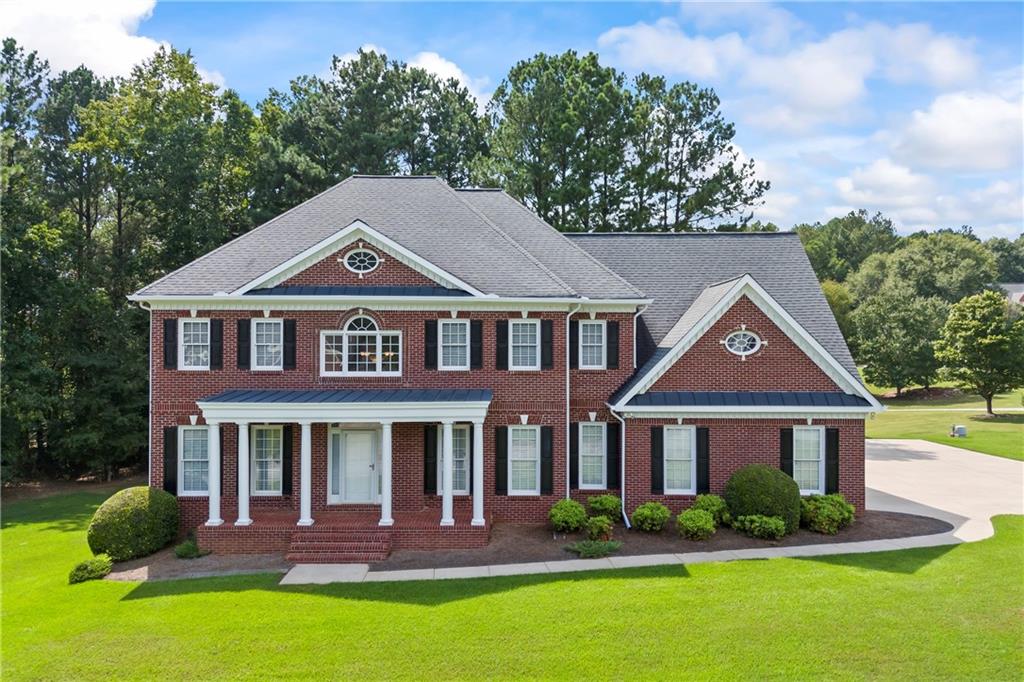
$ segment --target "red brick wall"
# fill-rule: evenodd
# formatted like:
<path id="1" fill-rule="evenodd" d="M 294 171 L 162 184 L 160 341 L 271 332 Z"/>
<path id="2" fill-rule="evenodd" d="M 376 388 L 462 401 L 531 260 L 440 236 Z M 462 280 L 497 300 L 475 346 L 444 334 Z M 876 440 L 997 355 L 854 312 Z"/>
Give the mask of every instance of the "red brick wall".
<path id="1" fill-rule="evenodd" d="M 740 298 L 668 371 L 653 384 L 650 391 L 840 391 L 839 387 L 780 329 L 746 296 Z M 727 351 L 720 342 L 731 332 L 739 329 L 742 324 L 767 342 L 758 352 L 743 359 Z"/>
<path id="2" fill-rule="evenodd" d="M 360 248 L 356 243 L 334 253 L 279 284 L 279 286 L 320 285 L 324 286 L 329 285 L 337 286 L 354 285 L 401 286 L 440 286 L 437 282 L 402 263 L 387 253 L 377 248 L 369 248 L 382 259 L 377 268 L 370 272 L 360 275 L 349 270 L 344 263 L 345 256 L 352 251 Z"/>

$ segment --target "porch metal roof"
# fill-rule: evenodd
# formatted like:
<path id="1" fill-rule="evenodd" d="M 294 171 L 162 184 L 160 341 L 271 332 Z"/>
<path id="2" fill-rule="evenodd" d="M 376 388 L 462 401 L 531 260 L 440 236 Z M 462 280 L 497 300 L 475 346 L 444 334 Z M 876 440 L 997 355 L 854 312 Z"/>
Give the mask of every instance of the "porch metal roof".
<path id="1" fill-rule="evenodd" d="M 383 403 L 490 402 L 493 392 L 489 389 L 359 389 L 313 390 L 235 389 L 230 389 L 198 401 L 204 403 L 340 403 Z"/>
<path id="2" fill-rule="evenodd" d="M 626 404 L 631 407 L 672 406 L 731 407 L 870 407 L 868 401 L 859 396 L 836 392 L 714 392 L 673 391 L 669 392 L 650 392 L 637 395 Z"/>

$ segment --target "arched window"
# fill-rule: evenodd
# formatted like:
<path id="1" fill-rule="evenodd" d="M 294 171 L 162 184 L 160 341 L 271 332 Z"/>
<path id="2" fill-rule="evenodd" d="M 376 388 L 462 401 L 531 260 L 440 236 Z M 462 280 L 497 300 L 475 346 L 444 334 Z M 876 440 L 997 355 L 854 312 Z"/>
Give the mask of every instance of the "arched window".
<path id="1" fill-rule="evenodd" d="M 362 316 L 351 319 L 346 326 L 346 331 L 354 332 L 377 331 L 378 328 L 376 323 L 371 318 Z"/>
<path id="2" fill-rule="evenodd" d="M 396 331 L 380 331 L 377 323 L 372 319 L 363 315 L 352 318 L 346 325 L 343 331 L 321 331 L 321 374 L 325 376 L 370 375 L 401 375 L 401 333 Z"/>

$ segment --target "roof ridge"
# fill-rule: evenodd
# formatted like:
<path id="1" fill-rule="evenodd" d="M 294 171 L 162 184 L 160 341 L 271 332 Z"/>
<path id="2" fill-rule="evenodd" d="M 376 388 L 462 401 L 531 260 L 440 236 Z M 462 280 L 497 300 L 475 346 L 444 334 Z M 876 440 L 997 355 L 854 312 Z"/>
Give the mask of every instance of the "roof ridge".
<path id="1" fill-rule="evenodd" d="M 575 296 L 581 295 L 537 259 L 517 241 L 501 229 L 485 215 L 462 197 L 451 187 L 438 177 L 437 182 L 455 197 L 459 202 L 470 210 L 510 244 L 519 251 L 558 284 Z"/>
<path id="2" fill-rule="evenodd" d="M 568 237 L 576 238 L 581 237 L 585 238 L 594 237 L 627 237 L 631 236 L 644 237 L 738 237 L 766 237 L 799 236 L 795 231 L 760 232 L 729 232 L 725 231 L 719 232 L 671 232 L 649 231 L 635 231 L 629 232 L 615 231 L 613 232 L 585 232 L 563 233 Z"/>

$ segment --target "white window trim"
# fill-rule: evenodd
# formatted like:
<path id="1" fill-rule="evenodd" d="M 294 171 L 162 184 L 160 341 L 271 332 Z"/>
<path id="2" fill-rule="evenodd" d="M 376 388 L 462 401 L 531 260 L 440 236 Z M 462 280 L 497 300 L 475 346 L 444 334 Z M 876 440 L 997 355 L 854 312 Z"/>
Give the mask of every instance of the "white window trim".
<path id="1" fill-rule="evenodd" d="M 470 319 L 463 320 L 455 319 L 453 320 L 439 320 L 438 324 L 437 341 L 438 339 L 437 350 L 438 355 L 437 364 L 439 369 L 443 371 L 467 371 L 470 369 L 471 357 L 471 337 Z M 464 365 L 444 365 L 444 325 L 462 325 L 465 329 L 465 339 L 466 361 Z"/>
<path id="2" fill-rule="evenodd" d="M 607 424 L 603 422 L 581 422 L 578 424 L 577 453 L 577 466 L 579 474 L 579 478 L 578 485 L 580 490 L 603 490 L 607 489 Z M 583 465 L 582 456 L 583 432 L 585 427 L 600 427 L 602 435 L 601 439 L 602 475 L 601 481 L 599 485 L 583 483 Z"/>
<path id="3" fill-rule="evenodd" d="M 187 491 L 183 488 L 184 474 L 184 436 L 184 432 L 189 430 L 202 431 L 208 439 L 208 426 L 183 426 L 178 426 L 177 441 L 177 497 L 208 497 L 208 489 L 200 491 Z M 208 478 L 209 476 L 209 452 L 207 454 Z"/>
<path id="4" fill-rule="evenodd" d="M 177 359 L 178 370 L 183 371 L 209 371 L 210 367 L 209 358 L 212 351 L 212 346 L 210 337 L 211 329 L 210 318 L 183 317 L 178 319 Z M 208 360 L 205 366 L 184 366 L 184 325 L 186 322 L 193 323 L 205 323 L 207 328 L 207 338 Z"/>
<path id="5" fill-rule="evenodd" d="M 470 474 L 471 467 L 473 443 L 470 433 L 470 426 L 467 424 L 455 424 L 453 427 L 453 433 L 456 431 L 466 431 L 467 445 L 466 468 L 467 473 L 466 482 L 466 489 L 462 490 L 453 487 L 453 496 L 469 496 L 471 487 Z M 437 429 L 437 493 L 435 493 L 439 496 L 443 495 L 443 429 Z"/>
<path id="6" fill-rule="evenodd" d="M 539 371 L 541 367 L 542 341 L 541 336 L 541 324 L 539 319 L 515 319 L 509 320 L 508 343 L 508 366 L 510 371 Z M 534 326 L 536 330 L 535 356 L 536 361 L 533 365 L 525 366 L 518 366 L 514 364 L 513 359 L 514 355 L 513 332 L 513 325 L 529 324 Z"/>
<path id="7" fill-rule="evenodd" d="M 606 369 L 607 363 L 607 328 L 605 320 L 580 320 L 578 331 L 578 368 L 586 370 L 602 370 Z M 599 365 L 588 365 L 583 362 L 583 350 L 584 346 L 583 341 L 583 329 L 584 325 L 592 325 L 601 327 L 602 342 L 601 345 L 601 361 Z"/>
<path id="8" fill-rule="evenodd" d="M 279 371 L 283 370 L 284 349 L 284 331 L 282 318 L 252 318 L 250 328 L 250 345 L 251 371 Z M 262 366 L 257 364 L 258 355 L 256 350 L 257 344 L 257 338 L 256 329 L 257 323 L 276 323 L 279 329 L 280 333 L 282 351 L 280 365 Z"/>
<path id="9" fill-rule="evenodd" d="M 319 363 L 320 377 L 359 377 L 382 376 L 402 376 L 404 357 L 403 335 L 401 331 L 369 331 L 321 330 L 320 335 L 320 356 Z M 385 335 L 398 337 L 399 350 L 398 367 L 397 371 L 374 371 L 368 372 L 338 371 L 326 371 L 326 339 L 327 335 L 339 335 L 343 336 L 342 354 L 343 364 L 347 365 L 349 337 L 353 335 L 371 336 L 375 334 L 377 342 L 378 367 L 382 366 L 381 343 L 381 337 Z"/>
<path id="10" fill-rule="evenodd" d="M 542 456 L 541 429 L 539 425 L 515 425 L 508 427 L 507 440 L 507 470 L 506 475 L 508 496 L 539 496 L 541 493 L 541 462 Z M 513 435 L 516 430 L 533 430 L 536 435 L 535 441 L 536 445 L 536 488 L 532 490 L 526 491 L 523 490 L 517 491 L 512 490 L 512 449 Z"/>
<path id="11" fill-rule="evenodd" d="M 370 249 L 362 246 L 345 252 L 341 259 L 345 268 L 361 277 L 366 274 L 373 272 L 380 267 L 383 259 L 378 253 Z M 367 270 L 360 270 L 353 268 L 349 265 L 349 258 L 354 254 L 363 252 L 371 254 L 375 257 L 376 262 L 374 266 Z"/>
<path id="12" fill-rule="evenodd" d="M 251 496 L 262 497 L 283 497 L 284 469 L 284 460 L 283 456 L 284 444 L 284 440 L 283 425 L 278 425 L 252 424 L 250 428 L 250 492 Z M 275 430 L 281 432 L 280 442 L 281 444 L 281 464 L 282 468 L 281 477 L 281 489 L 277 491 L 257 491 L 256 486 L 257 479 L 256 474 L 256 430 Z"/>
<path id="13" fill-rule="evenodd" d="M 796 445 L 797 433 L 803 431 L 813 431 L 818 433 L 819 448 L 818 453 L 818 487 L 815 489 L 800 489 L 801 496 L 814 495 L 821 495 L 825 494 L 825 465 L 826 435 L 824 426 L 793 426 L 794 439 L 793 444 L 793 460 L 794 470 L 797 462 L 796 455 Z M 809 460 L 799 460 L 800 461 L 811 461 Z"/>
<path id="14" fill-rule="evenodd" d="M 664 445 L 667 440 L 667 435 L 669 431 L 688 431 L 690 435 L 690 455 L 691 473 L 690 478 L 692 486 L 688 489 L 673 489 L 669 488 L 665 485 L 664 490 L 664 494 L 669 495 L 696 495 L 696 482 L 697 470 L 696 427 L 687 425 L 663 426 L 663 439 L 662 470 L 663 480 L 667 480 L 666 469 L 666 465 L 668 450 Z"/>

